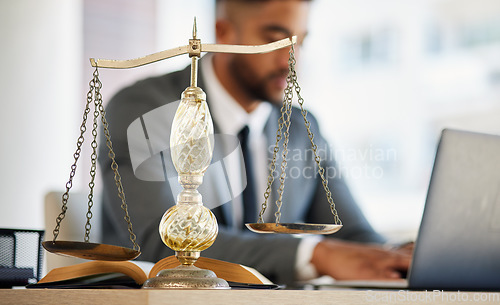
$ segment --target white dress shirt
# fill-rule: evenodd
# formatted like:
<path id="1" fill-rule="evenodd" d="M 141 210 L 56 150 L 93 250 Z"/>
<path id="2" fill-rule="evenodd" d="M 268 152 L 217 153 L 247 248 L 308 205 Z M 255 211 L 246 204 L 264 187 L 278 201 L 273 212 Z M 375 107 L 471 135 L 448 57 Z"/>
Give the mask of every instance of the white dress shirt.
<path id="1" fill-rule="evenodd" d="M 261 210 L 260 205 L 264 199 L 263 195 L 267 186 L 268 169 L 267 150 L 267 142 L 264 132 L 265 125 L 268 120 L 272 110 L 272 106 L 267 102 L 263 102 L 258 104 L 257 108 L 248 114 L 240 105 L 224 88 L 216 76 L 213 67 L 213 56 L 208 54 L 206 59 L 201 61 L 201 73 L 206 87 L 204 89 L 211 102 L 209 106 L 212 117 L 216 120 L 221 133 L 227 135 L 237 136 L 241 129 L 245 126 L 249 126 L 249 147 L 254 166 L 256 195 L 257 201 L 257 211 Z M 322 239 L 318 237 L 302 238 L 298 248 L 296 263 L 296 280 L 305 280 L 317 277 L 317 272 L 310 262 L 315 245 Z M 241 180 L 236 182 L 241 184 L 243 180 L 243 175 L 244 161 L 237 155 L 232 156 L 234 157 L 226 161 L 226 169 L 229 171 L 228 176 L 233 177 L 240 177 Z M 233 216 L 236 226 L 241 226 L 243 221 L 243 211 L 242 196 L 237 196 L 233 200 Z M 274 222 L 274 219 L 265 219 L 266 222 L 270 221 Z"/>

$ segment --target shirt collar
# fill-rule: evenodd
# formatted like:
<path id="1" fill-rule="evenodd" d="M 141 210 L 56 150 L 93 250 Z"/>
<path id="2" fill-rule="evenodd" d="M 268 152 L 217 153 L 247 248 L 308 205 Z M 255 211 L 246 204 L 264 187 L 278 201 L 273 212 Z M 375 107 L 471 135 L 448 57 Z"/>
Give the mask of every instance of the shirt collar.
<path id="1" fill-rule="evenodd" d="M 201 74 L 206 87 L 205 89 L 210 101 L 210 111 L 222 133 L 232 135 L 237 135 L 240 130 L 246 125 L 250 128 L 250 139 L 261 135 L 272 111 L 272 106 L 267 102 L 261 102 L 253 112 L 247 113 L 240 105 L 224 88 L 216 76 L 213 67 L 213 55 L 208 54 L 200 61 L 201 69 Z"/>

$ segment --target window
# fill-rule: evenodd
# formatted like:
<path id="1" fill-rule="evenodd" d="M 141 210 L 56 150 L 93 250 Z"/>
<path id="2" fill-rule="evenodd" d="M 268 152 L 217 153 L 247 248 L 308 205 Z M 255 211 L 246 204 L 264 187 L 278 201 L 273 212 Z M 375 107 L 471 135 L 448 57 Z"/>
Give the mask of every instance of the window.
<path id="1" fill-rule="evenodd" d="M 387 28 L 383 28 L 378 30 L 371 30 L 360 32 L 350 37 L 345 38 L 342 43 L 341 50 L 341 57 L 342 65 L 348 68 L 359 68 L 376 65 L 385 65 L 394 61 L 395 55 L 395 34 L 393 30 Z"/>

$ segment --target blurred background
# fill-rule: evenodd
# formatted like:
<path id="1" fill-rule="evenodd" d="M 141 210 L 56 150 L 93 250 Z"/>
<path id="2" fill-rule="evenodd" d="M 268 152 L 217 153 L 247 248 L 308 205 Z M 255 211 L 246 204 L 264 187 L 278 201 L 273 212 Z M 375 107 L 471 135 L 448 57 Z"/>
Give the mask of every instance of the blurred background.
<path id="1" fill-rule="evenodd" d="M 375 227 L 391 239 L 415 239 L 423 208 L 437 142 L 442 128 L 446 127 L 500 134 L 500 0 L 313 0 L 309 33 L 299 59 L 299 78 L 306 107 L 319 118 L 323 134 L 334 147 L 334 154 L 358 201 Z M 2 147 L 0 154 L 0 227 L 43 229 L 43 201 L 46 191 L 64 189 L 72 162 L 90 79 L 93 71 L 87 58 L 128 59 L 187 44 L 191 34 L 193 17 L 198 19 L 198 36 L 206 43 L 214 43 L 214 1 L 200 0 L 18 0 L 0 2 L 0 48 L 2 109 L 0 113 L 0 132 Z M 105 103 L 120 88 L 146 76 L 162 74 L 182 68 L 190 62 L 187 55 L 140 68 L 128 70 L 100 70 Z M 75 190 L 84 190 L 88 180 L 90 152 L 87 148 L 80 161 L 74 185 Z"/>

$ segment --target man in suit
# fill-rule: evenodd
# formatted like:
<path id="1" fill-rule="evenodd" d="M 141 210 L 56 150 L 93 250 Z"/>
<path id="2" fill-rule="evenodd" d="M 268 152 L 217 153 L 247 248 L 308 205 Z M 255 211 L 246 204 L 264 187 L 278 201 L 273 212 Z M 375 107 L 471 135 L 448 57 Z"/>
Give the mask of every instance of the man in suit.
<path id="1" fill-rule="evenodd" d="M 288 48 L 269 53 L 255 55 L 217 54 L 204 56 L 200 61 L 199 85 L 207 94 L 207 101 L 213 118 L 215 135 L 225 135 L 215 144 L 214 163 L 224 163 L 225 175 L 215 169 L 206 173 L 200 190 L 204 203 L 211 203 L 219 224 L 219 234 L 214 244 L 201 255 L 251 266 L 278 283 L 288 283 L 327 274 L 338 279 L 373 279 L 398 278 L 409 267 L 410 255 L 401 251 L 386 250 L 380 245 L 385 239 L 372 229 L 357 206 L 345 182 L 338 172 L 329 147 L 320 133 L 317 122 L 312 115 L 308 115 L 316 144 L 320 149 L 324 169 L 337 172 L 329 181 L 336 207 L 344 226 L 339 232 L 325 238 L 297 238 L 287 235 L 258 235 L 243 228 L 244 212 L 242 197 L 226 176 L 237 177 L 243 160 L 234 167 L 227 157 L 235 146 L 230 143 L 246 125 L 249 129 L 248 144 L 252 155 L 256 194 L 263 194 L 266 187 L 268 165 L 276 138 L 280 108 L 288 70 Z M 167 146 L 153 143 L 155 138 L 167 143 L 176 104 L 181 92 L 189 85 L 190 67 L 184 70 L 140 81 L 116 94 L 107 106 L 107 117 L 130 213 L 142 254 L 141 259 L 154 262 L 174 253 L 161 242 L 158 232 L 158 224 L 163 213 L 174 204 L 179 188 L 172 176 L 173 169 Z M 219 0 L 217 4 L 216 43 L 258 45 L 297 35 L 299 48 L 305 36 L 309 2 L 296 0 L 279 1 Z M 302 115 L 296 109 L 292 114 L 290 132 L 288 174 L 283 199 L 281 222 L 333 223 L 333 218 L 321 180 L 317 173 Z M 106 145 L 102 145 L 99 160 L 103 173 L 104 187 L 104 242 L 129 246 L 128 235 L 108 158 Z M 275 181 L 270 203 L 274 202 L 277 185 Z M 255 205 L 260 205 L 261 197 L 257 195 Z M 265 221 L 274 222 L 271 214 Z M 152 158 L 136 158 L 142 154 Z M 154 119 L 161 113 L 162 120 Z"/>

